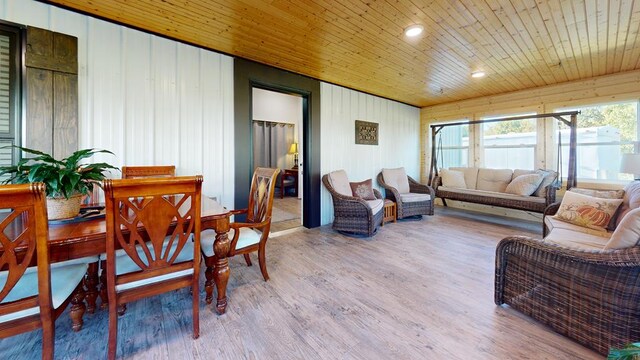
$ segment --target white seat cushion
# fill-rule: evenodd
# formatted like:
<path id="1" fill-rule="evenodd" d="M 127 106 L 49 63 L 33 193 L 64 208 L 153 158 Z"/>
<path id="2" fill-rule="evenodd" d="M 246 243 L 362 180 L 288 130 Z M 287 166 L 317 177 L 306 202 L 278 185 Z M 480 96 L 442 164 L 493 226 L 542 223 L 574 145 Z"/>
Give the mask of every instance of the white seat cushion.
<path id="1" fill-rule="evenodd" d="M 71 263 L 71 261 L 58 263 L 55 268 L 51 267 L 51 283 L 52 301 L 54 308 L 58 308 L 73 292 L 77 286 L 82 280 L 87 270 L 87 263 Z M 37 267 L 29 267 L 25 273 L 14 287 L 1 303 L 11 302 L 38 294 L 38 286 Z M 39 313 L 39 307 L 35 307 L 14 313 L 0 316 L 0 323 Z M 0 274 L 0 289 L 3 288 L 8 276 L 8 271 L 2 271 Z"/>
<path id="2" fill-rule="evenodd" d="M 375 215 L 376 214 L 382 209 L 384 204 L 384 200 L 382 199 L 378 199 L 374 200 L 368 200 L 366 201 L 368 206 L 372 209 L 372 213 Z"/>
<path id="3" fill-rule="evenodd" d="M 602 230 L 593 229 L 581 226 L 566 222 L 553 216 L 546 216 L 544 219 L 545 224 L 546 224 L 549 231 L 558 228 L 574 231 L 579 233 L 583 233 L 588 234 L 599 236 L 605 236 L 606 231 Z M 608 234 L 611 235 L 611 233 Z"/>
<path id="4" fill-rule="evenodd" d="M 163 281 L 169 279 L 186 275 L 193 273 L 193 269 L 189 269 L 150 278 L 119 285 L 116 286 L 116 291 L 121 291 L 145 285 Z M 119 275 L 140 271 L 140 267 L 128 256 L 120 255 L 122 256 L 116 256 L 116 274 Z M 192 240 L 193 235 L 191 235 L 174 262 L 174 264 L 193 260 L 194 252 L 194 244 Z M 143 263 L 147 264 L 147 258 L 142 248 L 138 246 L 137 249 L 140 259 Z M 169 257 L 172 257 L 178 244 L 174 242 L 169 253 Z M 163 245 L 162 255 L 167 250 L 168 238 Z M 149 243 L 149 251 L 153 253 L 153 246 Z"/>
<path id="5" fill-rule="evenodd" d="M 494 169 L 480 168 L 478 171 L 478 175 L 476 189 L 479 190 L 489 191 L 500 192 L 504 193 L 506 188 L 512 179 L 513 171 L 509 169 Z"/>
<path id="6" fill-rule="evenodd" d="M 479 169 L 475 167 L 452 167 L 448 169 L 450 170 L 459 171 L 463 172 L 466 186 L 467 189 L 476 189 L 477 179 L 478 175 L 478 171 Z"/>
<path id="7" fill-rule="evenodd" d="M 544 243 L 550 243 L 571 249 L 595 251 L 593 250 L 602 251 L 609 240 L 610 234 L 602 231 L 601 235 L 588 234 L 560 228 L 554 228 L 544 239 Z"/>
<path id="8" fill-rule="evenodd" d="M 389 186 L 395 188 L 400 194 L 409 193 L 410 189 L 407 175 L 404 168 L 400 167 L 401 168 L 389 169 L 382 169 L 383 178 L 385 183 Z"/>
<path id="9" fill-rule="evenodd" d="M 401 201 L 405 203 L 418 202 L 429 201 L 431 200 L 431 196 L 427 194 L 417 193 L 409 193 L 405 194 L 400 194 L 401 200 Z"/>
<path id="10" fill-rule="evenodd" d="M 260 232 L 250 228 L 241 228 L 238 240 L 236 244 L 236 249 L 240 249 L 259 243 L 262 236 Z M 214 256 L 214 251 L 213 246 L 216 234 L 214 230 L 209 230 L 201 231 L 201 248 L 204 254 L 208 257 Z M 227 235 L 230 241 L 233 239 L 236 230 L 231 228 Z"/>
<path id="11" fill-rule="evenodd" d="M 488 191 L 467 189 L 451 188 L 444 187 L 440 186 L 442 187 L 438 187 L 438 190 L 447 191 L 447 192 L 463 194 L 468 195 L 473 195 L 484 196 L 494 198 L 513 200 L 525 200 L 529 202 L 540 203 L 545 203 L 545 198 L 541 198 L 533 196 L 523 196 L 512 194 L 503 193 Z"/>
<path id="12" fill-rule="evenodd" d="M 344 170 L 338 170 L 329 173 L 328 176 L 329 181 L 333 187 L 336 192 L 342 195 L 352 197 L 352 189 L 351 189 L 347 174 Z"/>

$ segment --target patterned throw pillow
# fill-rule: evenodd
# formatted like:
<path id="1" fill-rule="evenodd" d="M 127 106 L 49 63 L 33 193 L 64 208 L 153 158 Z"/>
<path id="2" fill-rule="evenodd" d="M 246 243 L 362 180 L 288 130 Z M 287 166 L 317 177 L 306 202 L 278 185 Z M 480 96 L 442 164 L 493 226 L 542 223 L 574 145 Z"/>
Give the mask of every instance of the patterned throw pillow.
<path id="1" fill-rule="evenodd" d="M 533 173 L 535 174 L 530 174 L 520 175 L 513 179 L 506 187 L 505 192 L 508 193 L 523 196 L 528 196 L 533 194 L 543 180 L 544 176 L 543 174 Z"/>
<path id="2" fill-rule="evenodd" d="M 376 200 L 375 194 L 374 194 L 372 186 L 372 181 L 373 180 L 369 179 L 361 182 L 349 182 L 352 192 L 353 196 L 361 198 L 365 200 Z"/>
<path id="3" fill-rule="evenodd" d="M 567 191 L 563 198 L 559 209 L 555 216 L 557 219 L 577 225 L 603 231 L 606 231 L 606 227 L 616 211 L 622 202 L 622 199 L 608 199 L 598 198 L 586 195 L 579 194 L 575 192 Z"/>

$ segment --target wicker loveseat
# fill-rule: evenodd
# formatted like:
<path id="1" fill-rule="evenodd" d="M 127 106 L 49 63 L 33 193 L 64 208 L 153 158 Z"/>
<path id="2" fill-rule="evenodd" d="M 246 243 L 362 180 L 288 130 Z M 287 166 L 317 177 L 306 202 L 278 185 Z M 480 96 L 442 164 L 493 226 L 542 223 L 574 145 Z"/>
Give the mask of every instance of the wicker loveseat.
<path id="1" fill-rule="evenodd" d="M 550 218 L 559 209 L 559 204 L 551 205 L 545 214 L 545 238 L 540 240 L 519 236 L 508 237 L 500 241 L 496 249 L 495 304 L 500 305 L 505 304 L 549 326 L 559 333 L 569 337 L 605 355 L 611 347 L 621 347 L 628 343 L 640 341 L 640 207 L 640 182 L 635 182 L 636 200 L 626 194 L 621 208 L 627 206 L 627 212 L 619 212 L 620 219 L 611 221 L 619 225 L 612 231 L 598 231 L 559 221 L 557 217 Z"/>
<path id="2" fill-rule="evenodd" d="M 443 180 L 443 174 L 434 177 L 432 184 L 436 197 L 441 198 L 445 207 L 447 199 L 528 211 L 543 213 L 546 207 L 555 202 L 556 194 L 556 188 L 553 183 L 557 175 L 553 170 L 522 170 L 475 168 L 471 168 L 451 168 L 443 171 L 462 172 L 464 179 L 464 184 L 452 187 Z M 519 176 L 533 174 L 538 172 L 543 175 L 542 181 L 532 195 L 523 196 L 504 192 L 510 182 Z"/>
<path id="3" fill-rule="evenodd" d="M 361 198 L 352 196 L 352 192 L 345 170 L 338 170 L 325 175 L 322 178 L 323 183 L 331 195 L 333 200 L 334 214 L 333 229 L 350 234 L 358 234 L 368 236 L 374 235 L 378 227 L 381 223 L 384 215 L 383 208 L 384 203 L 381 193 L 376 189 L 372 189 L 377 200 L 365 200 Z"/>
<path id="4" fill-rule="evenodd" d="M 385 189 L 386 198 L 396 203 L 397 215 L 398 219 L 422 215 L 434 215 L 434 206 L 435 192 L 430 186 L 424 185 L 407 176 L 404 168 L 398 168 L 396 169 L 384 169 L 378 174 L 377 178 L 378 184 Z"/>

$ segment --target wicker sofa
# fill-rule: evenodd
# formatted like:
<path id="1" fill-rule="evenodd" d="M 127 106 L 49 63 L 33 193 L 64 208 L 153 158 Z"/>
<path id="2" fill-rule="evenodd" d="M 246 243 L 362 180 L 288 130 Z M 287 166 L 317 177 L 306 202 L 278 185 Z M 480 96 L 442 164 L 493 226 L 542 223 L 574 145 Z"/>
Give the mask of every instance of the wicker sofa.
<path id="1" fill-rule="evenodd" d="M 443 174 L 434 177 L 432 184 L 436 197 L 441 198 L 445 207 L 447 199 L 528 211 L 543 213 L 546 207 L 555 202 L 556 196 L 556 188 L 553 183 L 557 176 L 556 172 L 549 170 L 522 170 L 475 168 L 458 168 L 442 169 L 443 173 L 447 171 L 462 172 L 464 179 L 464 184 L 452 187 L 443 180 Z M 506 193 L 505 190 L 512 180 L 522 175 L 534 174 L 538 172 L 543 175 L 542 181 L 534 193 L 528 196 Z"/>
<path id="2" fill-rule="evenodd" d="M 383 209 L 384 201 L 381 194 L 377 189 L 372 189 L 377 200 L 365 200 L 361 198 L 353 196 L 347 175 L 344 170 L 338 170 L 322 176 L 322 182 L 332 196 L 334 211 L 333 229 L 344 233 L 353 234 L 359 234 L 369 237 L 375 234 L 378 227 L 382 222 L 384 213 Z"/>
<path id="3" fill-rule="evenodd" d="M 631 209 L 612 221 L 617 227 L 612 231 L 598 231 L 559 221 L 557 217 L 552 217 L 559 209 L 559 204 L 551 205 L 545 213 L 545 238 L 540 240 L 519 236 L 508 237 L 500 241 L 496 249 L 495 304 L 500 305 L 505 304 L 549 326 L 557 332 L 605 355 L 611 347 L 621 347 L 626 344 L 640 340 L 640 207 L 640 182 L 634 182 L 630 186 L 635 188 L 635 198 L 626 193 L 621 207 Z"/>
<path id="4" fill-rule="evenodd" d="M 406 174 L 404 168 L 398 168 L 394 169 L 384 169 L 378 174 L 377 178 L 378 184 L 385 189 L 385 193 L 386 199 L 396 202 L 396 213 L 398 219 L 423 215 L 434 215 L 434 208 L 435 192 L 430 186 L 424 185 L 418 182 Z"/>

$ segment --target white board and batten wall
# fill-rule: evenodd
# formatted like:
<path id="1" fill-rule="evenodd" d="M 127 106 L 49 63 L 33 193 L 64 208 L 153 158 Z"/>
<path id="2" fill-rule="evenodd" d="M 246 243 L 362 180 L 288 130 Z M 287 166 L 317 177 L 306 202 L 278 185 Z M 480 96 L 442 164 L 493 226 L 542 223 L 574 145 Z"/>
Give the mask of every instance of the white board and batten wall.
<path id="1" fill-rule="evenodd" d="M 371 178 L 375 188 L 381 189 L 375 179 L 382 168 L 391 168 L 404 167 L 408 175 L 415 179 L 419 179 L 420 143 L 420 109 L 415 107 L 330 84 L 321 83 L 321 171 L 323 175 L 335 170 L 344 169 L 352 182 L 365 180 Z M 360 120 L 379 123 L 378 145 L 365 145 L 355 144 L 355 120 Z M 330 193 L 322 186 L 321 225 L 333 222 L 333 206 Z"/>
<path id="2" fill-rule="evenodd" d="M 233 206 L 234 193 L 233 88 L 233 58 L 31 0 L 0 0 L 0 19 L 68 34 L 78 38 L 79 142 L 81 148 L 95 147 L 111 150 L 116 156 L 101 156 L 94 161 L 107 161 L 118 167 L 125 165 L 176 165 L 178 175 L 199 174 L 204 175 L 203 194 L 216 197 L 226 206 Z M 419 138 L 420 120 L 418 108 L 322 82 L 321 87 L 321 174 L 344 168 L 353 182 L 373 178 L 384 167 L 405 167 L 409 175 L 417 178 L 419 174 Z M 355 145 L 354 120 L 379 122 L 379 146 Z M 333 218 L 331 199 L 326 189 L 322 188 L 322 224 L 330 223 Z"/>
<path id="3" fill-rule="evenodd" d="M 204 178 L 203 193 L 208 196 L 216 197 L 226 206 L 233 206 L 234 193 L 233 88 L 233 61 L 231 57 L 198 48 L 30 0 L 0 0 L 0 19 L 71 35 L 78 38 L 79 144 L 81 148 L 95 147 L 111 150 L 116 156 L 101 156 L 94 161 L 107 161 L 118 167 L 125 165 L 176 165 L 178 175 L 202 174 Z"/>

